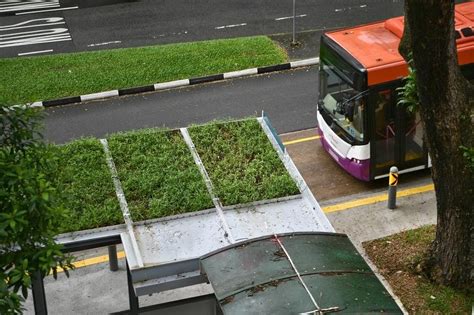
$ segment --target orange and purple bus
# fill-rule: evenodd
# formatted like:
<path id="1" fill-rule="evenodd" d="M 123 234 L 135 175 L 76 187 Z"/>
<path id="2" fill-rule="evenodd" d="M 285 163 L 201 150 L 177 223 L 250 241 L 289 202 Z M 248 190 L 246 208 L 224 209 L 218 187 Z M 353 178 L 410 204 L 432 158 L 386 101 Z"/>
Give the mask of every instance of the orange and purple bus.
<path id="1" fill-rule="evenodd" d="M 404 23 L 403 17 L 396 17 L 381 22 L 329 32 L 322 35 L 320 48 L 319 95 L 317 116 L 322 145 L 338 164 L 353 176 L 361 180 L 368 181 L 387 176 L 390 166 L 397 166 L 401 173 L 423 169 L 431 167 L 431 161 L 424 143 L 423 130 L 419 113 L 411 113 L 401 106 L 397 106 L 397 88 L 403 85 L 403 78 L 409 74 L 407 64 L 398 52 L 398 48 L 403 31 Z M 463 74 L 470 80 L 474 80 L 474 2 L 455 5 L 455 25 L 458 59 Z"/>

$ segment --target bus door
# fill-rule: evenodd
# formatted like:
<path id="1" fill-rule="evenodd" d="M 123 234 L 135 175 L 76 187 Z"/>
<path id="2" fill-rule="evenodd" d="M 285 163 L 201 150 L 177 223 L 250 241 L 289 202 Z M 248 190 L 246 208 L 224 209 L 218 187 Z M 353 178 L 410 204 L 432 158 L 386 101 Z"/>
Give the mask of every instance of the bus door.
<path id="1" fill-rule="evenodd" d="M 387 174 L 391 166 L 396 166 L 401 170 L 426 164 L 427 155 L 424 148 L 423 137 L 423 131 L 419 113 L 408 113 L 404 107 L 397 105 L 397 95 L 395 90 L 391 88 L 384 90 L 372 92 L 369 98 L 372 117 L 369 117 L 371 131 L 371 170 L 372 178 L 376 178 Z"/>

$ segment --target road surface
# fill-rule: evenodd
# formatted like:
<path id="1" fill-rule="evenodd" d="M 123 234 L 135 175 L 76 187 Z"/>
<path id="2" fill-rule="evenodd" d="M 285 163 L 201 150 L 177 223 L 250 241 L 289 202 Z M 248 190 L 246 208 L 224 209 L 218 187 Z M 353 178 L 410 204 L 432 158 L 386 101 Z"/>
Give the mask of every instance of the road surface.
<path id="1" fill-rule="evenodd" d="M 301 69 L 205 84 L 184 88 L 109 99 L 46 109 L 45 136 L 50 141 L 60 143 L 83 136 L 91 136 L 102 137 L 108 133 L 147 127 L 161 127 L 176 128 L 195 123 L 203 123 L 214 119 L 233 118 L 240 118 L 252 115 L 260 115 L 262 110 L 266 112 L 279 133 L 316 127 L 316 106 L 318 84 L 317 67 Z"/>
<path id="2" fill-rule="evenodd" d="M 293 13 L 291 0 L 264 0 L 260 1 L 248 0 L 209 0 L 203 1 L 173 0 L 48 0 L 12 2 L 3 0 L 0 3 L 0 57 L 30 56 L 55 53 L 142 46 L 170 43 L 245 36 L 278 34 L 292 32 Z M 296 24 L 298 32 L 329 29 L 375 21 L 403 14 L 403 0 L 296 0 Z"/>

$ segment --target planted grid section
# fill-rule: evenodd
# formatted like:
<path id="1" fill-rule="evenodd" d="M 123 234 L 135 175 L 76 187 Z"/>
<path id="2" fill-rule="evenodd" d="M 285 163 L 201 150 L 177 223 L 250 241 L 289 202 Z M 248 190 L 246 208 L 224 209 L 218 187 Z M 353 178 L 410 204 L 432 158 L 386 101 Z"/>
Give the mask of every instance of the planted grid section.
<path id="1" fill-rule="evenodd" d="M 133 221 L 139 221 L 206 209 L 213 207 L 212 201 L 208 193 L 204 182 L 188 148 L 179 131 L 168 131 L 148 129 L 140 131 L 119 134 L 111 136 L 108 140 L 109 146 L 125 195 Z"/>
<path id="2" fill-rule="evenodd" d="M 88 138 L 75 141 L 55 148 L 58 159 L 58 186 L 60 193 L 62 206 L 66 209 L 66 214 L 60 227 L 60 233 L 76 231 L 107 226 L 124 223 L 123 216 L 118 203 L 110 173 L 106 163 L 105 155 L 103 151 L 103 147 L 97 139 Z"/>
<path id="3" fill-rule="evenodd" d="M 224 205 L 232 205 L 299 194 L 299 190 L 285 168 L 260 125 L 255 118 L 243 121 L 212 124 L 188 128 L 191 137 L 213 183 L 215 192 Z"/>

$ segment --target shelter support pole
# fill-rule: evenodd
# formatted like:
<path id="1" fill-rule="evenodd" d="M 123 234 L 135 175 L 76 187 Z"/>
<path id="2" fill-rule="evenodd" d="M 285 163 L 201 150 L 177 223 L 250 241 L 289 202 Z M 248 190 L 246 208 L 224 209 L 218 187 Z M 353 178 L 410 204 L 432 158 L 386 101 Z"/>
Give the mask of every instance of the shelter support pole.
<path id="1" fill-rule="evenodd" d="M 131 273 L 127 262 L 126 266 L 127 270 L 127 282 L 128 286 L 129 296 L 130 314 L 134 315 L 138 315 L 139 313 L 139 302 L 138 298 L 135 293 L 132 280 Z"/>
<path id="2" fill-rule="evenodd" d="M 111 271 L 117 271 L 118 269 L 118 264 L 117 249 L 116 245 L 111 245 L 109 246 L 108 247 L 109 265 L 110 272 Z"/>
<path id="3" fill-rule="evenodd" d="M 47 310 L 47 306 L 44 287 L 43 278 L 40 271 L 37 271 L 32 278 L 32 289 L 34 306 L 35 314 L 40 315 L 46 315 L 48 314 Z"/>

